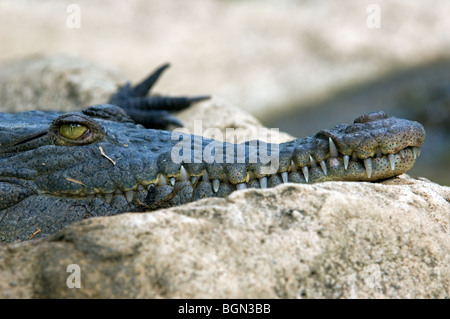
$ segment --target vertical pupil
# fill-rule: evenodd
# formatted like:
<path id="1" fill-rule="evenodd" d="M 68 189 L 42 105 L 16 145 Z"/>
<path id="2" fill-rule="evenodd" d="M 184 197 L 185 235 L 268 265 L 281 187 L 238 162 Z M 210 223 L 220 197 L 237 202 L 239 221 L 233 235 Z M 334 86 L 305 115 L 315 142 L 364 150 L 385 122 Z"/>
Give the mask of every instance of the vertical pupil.
<path id="1" fill-rule="evenodd" d="M 69 123 L 61 125 L 60 130 L 61 135 L 67 138 L 72 139 L 76 139 L 80 137 L 87 131 L 87 127 L 84 125 L 77 123 Z"/>

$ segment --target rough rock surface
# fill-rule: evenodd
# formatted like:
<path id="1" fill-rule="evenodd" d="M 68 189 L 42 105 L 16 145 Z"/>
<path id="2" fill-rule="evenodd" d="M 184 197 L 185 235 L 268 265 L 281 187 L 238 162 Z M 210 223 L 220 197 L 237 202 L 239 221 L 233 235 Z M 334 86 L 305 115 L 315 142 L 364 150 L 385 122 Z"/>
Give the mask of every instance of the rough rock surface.
<path id="1" fill-rule="evenodd" d="M 423 179 L 414 179 L 405 175 L 381 184 L 333 182 L 311 185 L 286 184 L 272 189 L 239 191 L 224 199 L 207 199 L 179 207 L 141 214 L 130 213 L 106 218 L 93 218 L 74 225 L 46 240 L 17 243 L 0 246 L 0 285 L 1 297 L 78 298 L 366 298 L 448 298 L 450 281 L 449 238 L 450 188 L 440 186 Z M 70 274 L 66 269 L 71 264 L 79 264 L 81 288 L 67 288 L 66 281 Z"/>
<path id="2" fill-rule="evenodd" d="M 40 109 L 45 110 L 52 110 L 75 111 L 94 104 L 106 103 L 118 87 L 129 81 L 134 85 L 142 79 L 127 79 L 117 70 L 112 69 L 69 55 L 56 55 L 47 57 L 31 57 L 0 66 L 0 112 L 16 112 Z M 191 134 L 202 128 L 202 133 L 206 138 L 205 130 L 209 128 L 216 128 L 221 132 L 221 136 L 216 134 L 214 138 L 231 142 L 241 142 L 244 138 L 248 140 L 258 138 L 269 141 L 283 142 L 294 138 L 286 133 L 268 131 L 266 140 L 257 130 L 263 127 L 256 118 L 244 111 L 219 98 L 215 97 L 210 101 L 199 103 L 176 115 L 185 125 Z M 151 91 L 156 94 L 160 93 L 157 84 Z M 143 78 L 148 74 L 153 70 L 146 70 L 142 77 Z M 225 131 L 229 129 L 242 129 L 237 132 Z M 195 121 L 201 121 L 201 125 L 196 125 Z M 220 121 L 218 121 L 218 114 L 220 114 Z"/>
<path id="3" fill-rule="evenodd" d="M 9 112 L 33 110 L 39 109 L 46 110 L 78 110 L 82 107 L 106 102 L 119 85 L 123 85 L 127 81 L 119 72 L 70 55 L 57 55 L 48 57 L 30 57 L 2 65 L 0 69 L 0 103 L 2 112 Z"/>

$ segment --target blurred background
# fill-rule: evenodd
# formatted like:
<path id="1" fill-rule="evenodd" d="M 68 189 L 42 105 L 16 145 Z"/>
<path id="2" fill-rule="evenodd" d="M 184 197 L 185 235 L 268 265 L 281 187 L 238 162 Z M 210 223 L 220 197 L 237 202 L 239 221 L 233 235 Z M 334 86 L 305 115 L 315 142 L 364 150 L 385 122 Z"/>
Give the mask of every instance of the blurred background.
<path id="1" fill-rule="evenodd" d="M 349 123 L 364 112 L 383 110 L 389 115 L 421 121 L 427 132 L 427 139 L 418 162 L 409 175 L 422 177 L 450 186 L 450 0 L 359 0 L 323 1 L 302 0 L 134 0 L 126 1 L 0 0 L 0 71 L 15 61 L 31 57 L 70 54 L 116 70 L 135 83 L 157 66 L 169 61 L 172 69 L 158 82 L 157 91 L 169 94 L 209 94 L 218 96 L 251 113 L 268 127 L 274 127 L 298 137 L 304 137 L 341 123 Z M 74 11 L 67 10 L 72 3 L 80 9 L 79 27 L 71 28 L 67 23 Z M 0 104 L 0 111 L 6 108 Z"/>

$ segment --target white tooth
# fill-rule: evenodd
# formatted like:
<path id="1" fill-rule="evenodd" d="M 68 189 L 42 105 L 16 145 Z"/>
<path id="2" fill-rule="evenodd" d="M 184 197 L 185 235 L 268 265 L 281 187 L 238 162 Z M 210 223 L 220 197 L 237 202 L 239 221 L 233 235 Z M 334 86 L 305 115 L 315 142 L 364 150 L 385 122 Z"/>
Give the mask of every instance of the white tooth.
<path id="1" fill-rule="evenodd" d="M 305 179 L 308 184 L 309 181 L 309 173 L 307 165 L 306 167 L 305 165 L 302 169 Z"/>
<path id="2" fill-rule="evenodd" d="M 247 184 L 245 183 L 239 183 L 241 184 L 236 184 L 237 191 L 238 190 L 242 190 L 247 188 Z"/>
<path id="3" fill-rule="evenodd" d="M 198 176 L 193 176 L 191 179 L 191 183 L 194 184 L 195 184 L 198 178 Z"/>
<path id="4" fill-rule="evenodd" d="M 203 179 L 201 180 L 205 181 L 209 181 L 209 176 L 206 170 L 204 170 L 203 173 Z"/>
<path id="5" fill-rule="evenodd" d="M 418 151 L 417 147 L 412 147 L 413 154 L 414 160 L 418 157 Z"/>
<path id="6" fill-rule="evenodd" d="M 402 149 L 399 151 L 402 158 L 404 159 L 406 155 L 405 152 L 405 151 L 406 150 Z"/>
<path id="7" fill-rule="evenodd" d="M 368 178 L 371 178 L 372 172 L 372 159 L 370 158 L 366 158 L 368 159 L 364 159 L 364 162 L 366 171 Z"/>
<path id="8" fill-rule="evenodd" d="M 263 189 L 267 188 L 267 177 L 262 177 L 264 178 L 260 178 L 259 181 L 261 189 Z"/>
<path id="9" fill-rule="evenodd" d="M 312 168 L 316 168 L 317 166 L 314 160 L 310 154 L 309 158 L 310 160 L 310 164 Z"/>
<path id="10" fill-rule="evenodd" d="M 176 178 L 175 177 L 171 177 L 170 180 L 171 185 L 174 186 L 175 184 Z"/>
<path id="11" fill-rule="evenodd" d="M 332 139 L 329 136 L 329 143 L 330 153 L 331 157 L 335 158 L 338 157 L 338 151 Z"/>
<path id="12" fill-rule="evenodd" d="M 327 176 L 327 169 L 326 164 L 324 160 L 323 159 L 320 163 L 320 167 L 321 166 L 323 171 L 326 176 Z"/>
<path id="13" fill-rule="evenodd" d="M 104 198 L 107 203 L 110 204 L 112 200 L 113 196 L 113 195 L 112 193 L 108 193 L 104 195 Z"/>
<path id="14" fill-rule="evenodd" d="M 126 199 L 128 203 L 131 203 L 133 200 L 134 192 L 131 190 L 127 191 L 126 190 L 125 195 Z"/>
<path id="15" fill-rule="evenodd" d="M 395 170 L 395 155 L 393 154 L 389 154 L 388 156 L 390 164 L 391 170 Z"/>
<path id="16" fill-rule="evenodd" d="M 151 189 L 151 188 L 155 186 L 155 184 L 151 183 L 153 184 L 149 184 L 147 187 L 147 191 Z"/>
<path id="17" fill-rule="evenodd" d="M 189 178 L 187 173 L 183 165 L 181 165 L 180 172 L 180 177 L 181 181 L 188 181 L 188 177 Z"/>
<path id="18" fill-rule="evenodd" d="M 296 166 L 293 160 L 291 160 L 291 170 L 292 172 L 296 172 L 297 170 Z"/>
<path id="19" fill-rule="evenodd" d="M 421 154 L 421 148 L 417 148 L 417 156 L 418 158 Z"/>
<path id="20" fill-rule="evenodd" d="M 143 185 L 139 184 L 137 188 L 137 191 L 145 191 L 145 187 Z"/>
<path id="21" fill-rule="evenodd" d="M 283 182 L 284 183 L 288 183 L 288 172 L 282 172 L 281 175 Z"/>
<path id="22" fill-rule="evenodd" d="M 348 168 L 349 161 L 350 157 L 347 155 L 346 154 L 343 158 L 344 162 L 344 169 L 347 170 Z"/>
<path id="23" fill-rule="evenodd" d="M 353 152 L 352 155 L 352 160 L 356 162 L 358 159 L 357 154 L 356 156 L 356 152 Z"/>
<path id="24" fill-rule="evenodd" d="M 161 186 L 165 186 L 167 185 L 167 181 L 165 177 L 161 174 L 160 173 L 158 180 L 158 185 Z"/>
<path id="25" fill-rule="evenodd" d="M 216 192 L 216 194 L 219 189 L 220 184 L 220 180 L 218 179 L 214 179 L 212 182 L 214 192 Z"/>

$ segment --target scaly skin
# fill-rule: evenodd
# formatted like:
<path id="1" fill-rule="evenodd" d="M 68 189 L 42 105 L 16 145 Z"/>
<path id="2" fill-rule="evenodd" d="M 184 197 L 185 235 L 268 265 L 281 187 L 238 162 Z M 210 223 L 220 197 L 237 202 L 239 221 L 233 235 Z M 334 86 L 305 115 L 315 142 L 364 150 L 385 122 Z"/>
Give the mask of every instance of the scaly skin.
<path id="1" fill-rule="evenodd" d="M 188 135 L 174 135 L 169 131 L 148 129 L 133 123 L 119 107 L 111 105 L 98 105 L 77 113 L 64 114 L 38 111 L 13 114 L 0 113 L 0 235 L 4 241 L 27 240 L 37 229 L 41 231 L 34 238 L 45 237 L 78 220 L 92 216 L 112 215 L 130 211 L 144 211 L 186 203 L 206 197 L 218 196 L 225 197 L 236 189 L 273 187 L 284 182 L 309 183 L 328 181 L 375 181 L 392 177 L 404 173 L 412 167 L 425 139 L 425 131 L 420 123 L 386 116 L 383 112 L 367 114 L 356 119 L 354 124 L 339 125 L 329 130 L 323 130 L 313 136 L 279 144 L 279 162 L 273 175 L 264 173 L 263 168 L 267 166 L 258 155 L 256 163 L 251 162 L 252 143 L 240 144 L 246 148 L 245 163 L 238 163 L 238 156 L 225 157 L 228 150 L 239 146 Z M 217 150 L 223 150 L 223 157 L 218 157 L 212 162 L 205 158 L 199 163 L 194 162 L 195 152 L 185 153 L 183 164 L 173 160 L 172 152 L 179 144 L 183 140 L 192 150 L 196 149 L 194 143 L 206 154 L 211 145 L 215 145 Z M 76 125 L 87 130 L 79 137 L 64 137 L 61 128 Z M 272 145 L 259 142 L 260 149 Z M 96 114 L 102 114 L 102 119 L 96 118 Z"/>

